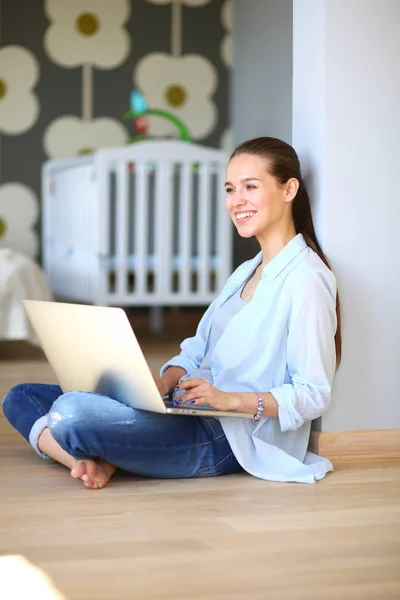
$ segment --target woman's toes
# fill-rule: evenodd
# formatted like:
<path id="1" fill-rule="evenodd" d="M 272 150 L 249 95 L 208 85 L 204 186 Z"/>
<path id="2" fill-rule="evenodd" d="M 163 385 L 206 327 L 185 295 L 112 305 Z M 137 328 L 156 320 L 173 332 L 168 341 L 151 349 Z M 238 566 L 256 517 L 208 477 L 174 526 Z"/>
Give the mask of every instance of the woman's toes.
<path id="1" fill-rule="evenodd" d="M 93 459 L 82 459 L 76 463 L 74 467 L 71 470 L 71 476 L 77 479 L 81 479 L 85 486 L 90 489 L 101 489 L 106 485 L 111 477 L 116 472 L 116 467 L 113 466 L 102 460 L 96 461 Z"/>
<path id="2" fill-rule="evenodd" d="M 71 476 L 76 479 L 80 479 L 85 476 L 86 470 L 86 466 L 84 462 L 85 461 L 78 461 L 75 465 L 71 470 Z"/>

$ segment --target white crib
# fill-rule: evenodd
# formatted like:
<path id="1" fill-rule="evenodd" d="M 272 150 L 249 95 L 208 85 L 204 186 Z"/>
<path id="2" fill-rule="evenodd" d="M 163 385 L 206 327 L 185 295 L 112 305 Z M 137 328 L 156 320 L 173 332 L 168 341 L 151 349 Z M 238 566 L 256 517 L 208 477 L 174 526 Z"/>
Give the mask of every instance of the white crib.
<path id="1" fill-rule="evenodd" d="M 120 148 L 103 149 L 93 154 L 70 159 L 48 161 L 42 169 L 42 245 L 43 265 L 54 295 L 63 299 L 101 305 L 162 307 L 167 306 L 208 305 L 220 291 L 232 269 L 233 228 L 224 203 L 224 181 L 228 155 L 221 151 L 179 141 L 143 141 Z"/>

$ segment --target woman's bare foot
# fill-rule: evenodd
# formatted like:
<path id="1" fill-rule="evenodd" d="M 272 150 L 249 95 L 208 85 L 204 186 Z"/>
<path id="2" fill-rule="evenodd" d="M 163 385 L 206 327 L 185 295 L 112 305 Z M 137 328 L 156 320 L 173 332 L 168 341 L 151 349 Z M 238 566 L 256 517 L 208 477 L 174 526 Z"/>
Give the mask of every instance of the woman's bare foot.
<path id="1" fill-rule="evenodd" d="M 71 470 L 71 476 L 76 479 L 81 479 L 86 487 L 93 489 L 99 489 L 104 487 L 118 468 L 102 459 L 97 460 L 89 459 L 84 459 L 82 460 L 78 460 L 74 467 Z"/>

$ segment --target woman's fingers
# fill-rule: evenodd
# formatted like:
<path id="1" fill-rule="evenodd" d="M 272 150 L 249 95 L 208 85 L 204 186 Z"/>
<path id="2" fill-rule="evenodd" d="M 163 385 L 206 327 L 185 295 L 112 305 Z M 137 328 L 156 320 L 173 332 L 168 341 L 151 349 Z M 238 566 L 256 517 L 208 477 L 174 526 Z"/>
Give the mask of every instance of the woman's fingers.
<path id="1" fill-rule="evenodd" d="M 179 399 L 180 401 L 181 399 L 182 403 L 186 403 L 190 401 L 194 401 L 198 400 L 202 397 L 201 392 L 200 392 L 196 390 L 192 390 L 192 391 L 185 394 Z"/>
<path id="2" fill-rule="evenodd" d="M 211 392 L 214 388 L 210 383 L 203 379 L 184 380 L 177 388 L 181 391 L 185 389 L 185 393 L 176 400 L 177 405 L 190 403 L 193 404 L 208 404 L 212 396 Z M 173 390 L 177 392 L 177 389 Z"/>
<path id="3" fill-rule="evenodd" d="M 189 404 L 192 406 L 200 405 L 203 404 L 207 404 L 207 402 L 205 398 L 201 397 L 191 400 L 189 400 L 183 403 L 184 404 Z"/>
<path id="4" fill-rule="evenodd" d="M 200 385 L 206 383 L 204 379 L 193 379 L 191 380 L 186 380 L 181 383 L 178 387 L 182 389 L 191 389 Z"/>
<path id="5" fill-rule="evenodd" d="M 207 385 L 200 385 L 183 394 L 180 398 L 182 401 L 182 403 L 186 403 L 190 401 L 196 401 L 198 404 L 206 402 L 205 398 L 208 394 L 207 393 Z"/>

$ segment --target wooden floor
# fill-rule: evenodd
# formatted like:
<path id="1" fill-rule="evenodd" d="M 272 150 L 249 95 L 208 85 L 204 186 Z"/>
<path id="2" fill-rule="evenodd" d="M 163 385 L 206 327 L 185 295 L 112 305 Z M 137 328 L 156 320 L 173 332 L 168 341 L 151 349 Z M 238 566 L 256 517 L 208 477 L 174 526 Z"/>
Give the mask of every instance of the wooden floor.
<path id="1" fill-rule="evenodd" d="M 279 484 L 261 481 L 246 475 L 187 481 L 154 481 L 118 473 L 107 488 L 100 491 L 88 490 L 71 478 L 65 468 L 40 459 L 0 416 L 0 554 L 20 554 L 45 571 L 68 600 L 188 599 L 223 600 L 240 599 L 281 600 L 400 600 L 400 464 L 338 466 L 335 472 L 316 485 Z M 15 349 L 7 350 L 0 348 L 0 397 L 13 384 L 24 381 L 54 382 L 54 375 L 38 353 L 31 352 L 22 359 Z M 158 344 L 153 341 L 144 345 L 152 367 L 156 368 L 178 348 L 175 342 Z"/>

